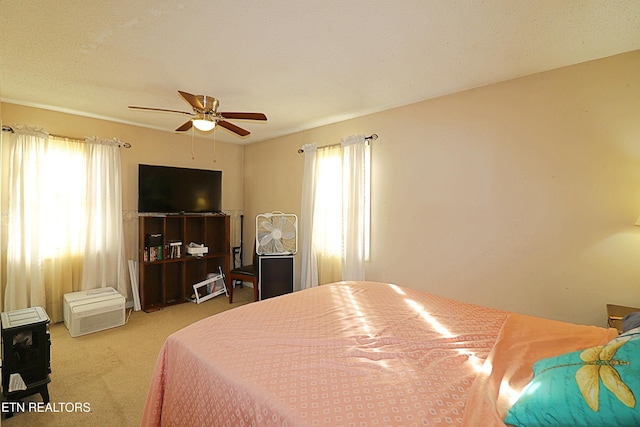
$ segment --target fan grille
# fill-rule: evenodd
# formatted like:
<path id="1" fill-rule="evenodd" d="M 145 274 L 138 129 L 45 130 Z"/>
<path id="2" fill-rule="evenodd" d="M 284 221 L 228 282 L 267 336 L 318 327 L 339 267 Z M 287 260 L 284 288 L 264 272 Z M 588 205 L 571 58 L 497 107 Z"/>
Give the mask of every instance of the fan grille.
<path id="1" fill-rule="evenodd" d="M 259 255 L 278 255 L 295 254 L 297 251 L 297 217 L 295 214 L 273 213 L 257 214 L 256 221 L 256 250 Z"/>

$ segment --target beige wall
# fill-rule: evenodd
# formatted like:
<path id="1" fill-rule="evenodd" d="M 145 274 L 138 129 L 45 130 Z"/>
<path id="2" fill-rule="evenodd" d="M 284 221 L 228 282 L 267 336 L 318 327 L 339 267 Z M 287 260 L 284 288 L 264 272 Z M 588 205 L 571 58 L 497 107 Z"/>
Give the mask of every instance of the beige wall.
<path id="1" fill-rule="evenodd" d="M 109 139 L 114 137 L 131 144 L 132 148 L 121 150 L 123 188 L 123 204 L 126 254 L 128 259 L 137 259 L 137 194 L 138 164 L 142 163 L 217 170 L 223 170 L 223 190 L 222 208 L 226 211 L 241 211 L 243 207 L 243 145 L 216 142 L 214 150 L 214 142 L 212 136 L 192 138 L 191 133 L 179 134 L 158 131 L 134 126 L 46 110 L 3 103 L 1 107 L 2 123 L 6 125 L 22 124 L 42 128 L 52 134 L 80 138 L 87 136 L 96 136 Z M 7 212 L 7 191 L 2 191 L 2 211 Z M 7 144 L 3 144 L 3 161 L 8 154 Z M 6 229 L 6 222 L 3 216 L 3 233 Z M 3 284 L 5 272 L 0 269 Z M 7 134 L 3 132 L 2 138 L 6 138 Z M 3 261 L 5 255 L 3 246 Z M 2 174 L 8 173 L 3 169 Z"/>
<path id="2" fill-rule="evenodd" d="M 299 214 L 303 159 L 296 150 L 305 143 L 332 144 L 349 135 L 377 133 L 380 137 L 373 145 L 371 260 L 365 268 L 368 280 L 387 281 L 466 301 L 560 320 L 605 325 L 607 302 L 640 307 L 640 228 L 632 226 L 640 212 L 640 55 L 638 51 L 442 97 L 245 147 L 244 201 L 245 215 L 253 219 L 259 213 L 277 210 Z M 295 270 L 299 277 L 299 254 Z"/>
<path id="3" fill-rule="evenodd" d="M 2 103 L 2 123 L 6 125 L 20 124 L 39 127 L 52 134 L 80 138 L 87 136 L 96 136 L 108 139 L 116 137 L 122 141 L 130 143 L 133 148 L 121 150 L 123 182 L 123 207 L 125 211 L 135 211 L 137 207 L 137 164 L 142 163 L 219 170 L 223 170 L 223 210 L 242 210 L 242 146 L 234 144 L 216 142 L 214 152 L 214 142 L 211 135 L 204 138 L 196 136 L 192 143 L 191 133 L 179 134 L 170 133 L 102 120 L 12 104 Z"/>
<path id="4" fill-rule="evenodd" d="M 138 162 L 223 170 L 223 209 L 245 211 L 246 249 L 251 251 L 255 214 L 274 211 L 299 213 L 303 158 L 296 150 L 305 143 L 332 144 L 351 134 L 379 134 L 373 146 L 372 231 L 371 261 L 366 265 L 366 279 L 392 282 L 467 301 L 561 320 L 604 325 L 606 302 L 640 307 L 640 228 L 632 226 L 640 209 L 640 51 L 497 84 L 246 146 L 218 143 L 214 164 L 212 139 L 195 138 L 195 161 L 191 157 L 192 137 L 39 109 L 3 103 L 1 112 L 3 124 L 19 123 L 42 127 L 51 133 L 77 137 L 96 135 L 105 138 L 117 137 L 134 147 L 122 151 L 125 212 L 136 211 Z M 128 256 L 136 242 L 135 218 L 126 219 Z"/>

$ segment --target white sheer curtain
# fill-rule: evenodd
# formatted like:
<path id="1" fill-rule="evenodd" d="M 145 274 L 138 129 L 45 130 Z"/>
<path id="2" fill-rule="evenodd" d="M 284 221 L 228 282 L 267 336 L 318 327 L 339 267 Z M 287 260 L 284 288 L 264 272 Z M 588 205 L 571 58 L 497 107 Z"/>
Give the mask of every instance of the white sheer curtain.
<path id="1" fill-rule="evenodd" d="M 300 236 L 301 264 L 301 289 L 311 288 L 318 285 L 318 274 L 316 254 L 313 244 L 313 215 L 315 202 L 316 184 L 316 174 L 315 170 L 316 160 L 317 145 L 315 144 L 307 144 L 302 147 L 304 154 L 304 162 L 301 207 Z"/>
<path id="2" fill-rule="evenodd" d="M 42 132 L 30 131 L 17 132 L 12 136 L 9 169 L 9 212 L 7 238 L 7 285 L 4 295 L 4 311 L 20 307 L 45 306 L 46 302 L 41 259 L 45 257 L 40 253 L 48 250 L 39 244 L 43 233 L 48 226 L 38 219 L 43 210 L 40 201 L 47 193 L 46 188 L 47 181 L 37 180 L 34 173 L 42 168 L 40 161 L 47 149 L 48 135 Z"/>
<path id="3" fill-rule="evenodd" d="M 369 149 L 364 136 L 352 136 L 342 141 L 343 153 L 342 159 L 343 165 L 342 183 L 343 209 L 343 235 L 342 280 L 365 280 L 365 270 L 364 263 L 366 255 L 365 237 L 368 220 L 368 206 L 369 200 L 368 191 L 368 153 Z"/>
<path id="4" fill-rule="evenodd" d="M 369 204 L 369 148 L 363 135 L 358 135 L 344 139 L 340 145 L 317 148 L 304 146 L 305 158 L 301 215 L 302 233 L 302 259 L 301 274 L 303 288 L 338 280 L 364 280 L 364 262 L 367 256 Z M 305 238 L 310 235 L 311 239 L 310 244 Z"/>
<path id="5" fill-rule="evenodd" d="M 121 214 L 119 225 L 107 224 L 106 219 L 117 222 L 117 218 L 105 218 L 104 210 L 113 204 L 120 206 L 120 202 L 105 202 L 105 198 L 121 200 L 121 190 L 115 190 L 109 180 L 114 179 L 113 175 L 95 178 L 96 173 L 101 174 L 106 169 L 92 170 L 100 161 L 95 160 L 96 151 L 91 149 L 95 144 L 53 137 L 45 133 L 24 128 L 16 128 L 10 139 L 9 172 L 9 205 L 7 235 L 7 254 L 4 311 L 36 306 L 44 306 L 52 321 L 63 320 L 63 294 L 86 288 L 105 286 L 105 282 L 82 283 L 82 277 L 93 269 L 90 262 L 84 269 L 84 260 L 91 260 L 88 242 L 92 240 L 93 230 L 102 228 L 123 244 Z M 111 259 L 102 259 L 98 270 L 119 270 Z M 119 174 L 115 185 L 120 186 L 119 171 L 119 157 L 113 156 L 109 161 L 118 163 L 117 167 L 110 168 Z M 126 284 L 122 282 L 108 282 L 113 286 L 126 293 Z M 92 182 L 99 184 L 88 187 Z"/>
<path id="6" fill-rule="evenodd" d="M 84 243 L 83 272 L 81 286 L 83 290 L 104 287 L 112 287 L 118 290 L 122 295 L 127 295 L 122 208 L 122 192 L 120 150 L 118 144 L 113 141 L 94 138 L 86 138 L 86 171 L 87 202 L 85 236 Z"/>

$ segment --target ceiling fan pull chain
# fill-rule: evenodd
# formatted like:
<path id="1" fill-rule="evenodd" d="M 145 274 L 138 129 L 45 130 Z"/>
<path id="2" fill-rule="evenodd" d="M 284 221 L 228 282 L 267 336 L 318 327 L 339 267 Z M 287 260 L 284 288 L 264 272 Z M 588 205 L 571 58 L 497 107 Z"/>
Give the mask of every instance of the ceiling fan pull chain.
<path id="1" fill-rule="evenodd" d="M 213 135 L 213 163 L 215 163 L 217 162 L 216 155 L 216 133 L 214 130 Z"/>
<path id="2" fill-rule="evenodd" d="M 195 133 L 193 126 L 192 129 L 192 135 L 191 150 L 192 160 L 195 160 L 194 147 L 194 131 Z"/>

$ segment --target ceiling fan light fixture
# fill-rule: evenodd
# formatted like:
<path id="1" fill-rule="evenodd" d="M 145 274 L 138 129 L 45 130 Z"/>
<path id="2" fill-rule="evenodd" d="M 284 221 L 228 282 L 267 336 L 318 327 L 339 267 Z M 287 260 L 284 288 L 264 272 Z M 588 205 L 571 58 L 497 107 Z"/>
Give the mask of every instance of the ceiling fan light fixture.
<path id="1" fill-rule="evenodd" d="M 201 131 L 206 132 L 213 130 L 216 125 L 216 122 L 212 120 L 208 120 L 201 117 L 197 117 L 192 120 L 192 123 L 195 128 Z"/>
<path id="2" fill-rule="evenodd" d="M 258 120 L 267 121 L 266 115 L 262 113 L 246 112 L 230 112 L 218 113 L 217 109 L 219 105 L 219 101 L 215 98 L 209 96 L 199 95 L 194 95 L 186 92 L 178 91 L 182 97 L 192 108 L 193 112 L 189 112 L 158 108 L 131 106 L 128 108 L 152 111 L 158 111 L 176 113 L 191 116 L 190 120 L 183 124 L 174 131 L 179 132 L 183 132 L 194 128 L 203 132 L 210 132 L 219 124 L 227 130 L 241 137 L 249 136 L 250 132 L 227 121 L 228 119 L 235 120 Z"/>

